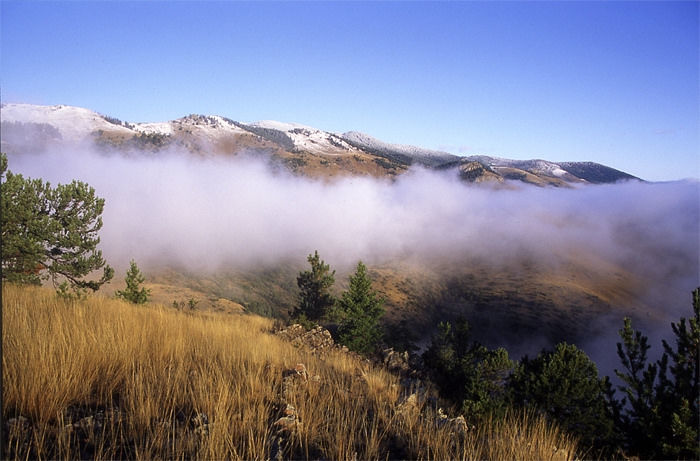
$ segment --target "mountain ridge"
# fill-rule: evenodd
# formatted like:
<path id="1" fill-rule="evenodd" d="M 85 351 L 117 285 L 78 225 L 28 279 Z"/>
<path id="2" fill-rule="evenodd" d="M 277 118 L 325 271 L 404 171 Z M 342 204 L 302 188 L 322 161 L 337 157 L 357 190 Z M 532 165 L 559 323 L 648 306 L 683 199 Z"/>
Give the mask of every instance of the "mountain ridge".
<path id="1" fill-rule="evenodd" d="M 46 149 L 53 143 L 93 142 L 102 149 L 138 151 L 153 153 L 176 147 L 197 154 L 215 154 L 236 155 L 243 153 L 266 156 L 276 165 L 281 165 L 294 173 L 314 177 L 330 177 L 348 175 L 368 175 L 380 177 L 395 177 L 415 165 L 430 169 L 454 171 L 463 181 L 498 183 L 517 181 L 542 186 L 568 187 L 580 184 L 599 184 L 640 179 L 630 174 L 595 162 L 553 162 L 541 159 L 517 160 L 480 155 L 464 156 L 408 145 L 387 143 L 364 133 L 353 131 L 332 133 L 301 124 L 267 120 L 255 122 L 239 122 L 223 116 L 191 114 L 171 121 L 137 123 L 127 122 L 84 108 L 64 105 L 44 106 L 15 103 L 1 105 L 3 151 L 18 153 L 27 150 Z"/>

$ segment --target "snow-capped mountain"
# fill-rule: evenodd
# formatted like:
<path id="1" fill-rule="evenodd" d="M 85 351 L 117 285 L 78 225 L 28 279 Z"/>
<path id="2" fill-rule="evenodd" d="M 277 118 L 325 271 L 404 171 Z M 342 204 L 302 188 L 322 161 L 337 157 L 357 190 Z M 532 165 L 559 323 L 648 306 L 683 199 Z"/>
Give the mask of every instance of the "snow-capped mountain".
<path id="1" fill-rule="evenodd" d="M 88 109 L 64 105 L 42 106 L 27 104 L 3 104 L 0 110 L 0 117 L 3 124 L 14 123 L 46 124 L 58 130 L 62 139 L 68 141 L 80 141 L 88 134 L 98 130 L 113 130 L 126 133 L 130 131 L 129 128 L 112 124 L 106 118 L 95 112 Z"/>
<path id="2" fill-rule="evenodd" d="M 261 121 L 242 125 L 249 131 L 254 132 L 262 130 L 270 130 L 284 133 L 289 138 L 294 150 L 320 154 L 339 154 L 358 150 L 341 137 L 337 135 L 300 124 L 269 121 Z"/>
<path id="3" fill-rule="evenodd" d="M 174 149 L 187 151 L 199 155 L 244 155 L 263 156 L 276 166 L 286 167 L 296 173 L 316 177 L 351 175 L 394 176 L 401 174 L 414 165 L 443 170 L 454 170 L 463 179 L 471 182 L 516 180 L 539 185 L 567 186 L 573 184 L 611 182 L 636 178 L 626 173 L 593 162 L 551 162 L 544 160 L 513 160 L 483 156 L 462 157 L 449 153 L 405 145 L 387 143 L 362 133 L 351 131 L 341 134 L 328 132 L 304 125 L 267 120 L 249 123 L 238 122 L 219 115 L 191 115 L 165 122 L 137 123 L 126 122 L 83 108 L 63 105 L 43 106 L 24 104 L 3 104 L 0 109 L 2 125 L 2 151 L 12 153 L 46 150 L 60 144 L 88 143 L 98 149 L 119 151 L 131 154 L 141 152 L 166 153 Z"/>
<path id="4" fill-rule="evenodd" d="M 457 161 L 459 157 L 449 153 L 438 151 L 430 150 L 414 146 L 386 143 L 363 133 L 352 131 L 342 134 L 343 139 L 352 145 L 377 154 L 394 158 L 411 163 L 416 162 L 429 166 L 438 166 L 448 162 Z"/>

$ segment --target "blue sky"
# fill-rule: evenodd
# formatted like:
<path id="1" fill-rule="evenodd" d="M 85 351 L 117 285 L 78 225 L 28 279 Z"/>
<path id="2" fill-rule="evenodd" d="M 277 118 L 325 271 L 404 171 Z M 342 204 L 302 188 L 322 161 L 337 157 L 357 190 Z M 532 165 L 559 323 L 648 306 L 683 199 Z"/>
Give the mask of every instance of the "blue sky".
<path id="1" fill-rule="evenodd" d="M 192 113 L 219 114 L 241 121 L 271 119 L 301 123 L 334 132 L 358 130 L 390 142 L 411 144 L 458 153 L 555 160 L 594 160 L 655 181 L 700 176 L 698 2 L 389 2 L 15 2 L 2 0 L 1 83 L 2 102 L 77 105 L 132 122 L 169 120 Z"/>

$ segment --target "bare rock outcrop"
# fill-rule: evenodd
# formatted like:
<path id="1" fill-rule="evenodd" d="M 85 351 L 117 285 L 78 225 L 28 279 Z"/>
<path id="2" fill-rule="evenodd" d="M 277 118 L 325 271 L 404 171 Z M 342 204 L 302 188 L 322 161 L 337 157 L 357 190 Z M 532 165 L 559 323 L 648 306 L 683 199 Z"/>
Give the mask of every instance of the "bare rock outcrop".
<path id="1" fill-rule="evenodd" d="M 411 368 L 409 364 L 409 353 L 405 351 L 403 353 L 395 351 L 393 348 L 389 348 L 382 351 L 382 361 L 384 366 L 390 371 L 402 374 L 406 374 L 410 372 Z"/>
<path id="2" fill-rule="evenodd" d="M 319 326 L 307 331 L 301 324 L 293 324 L 277 332 L 277 335 L 290 342 L 297 347 L 304 347 L 309 349 L 314 353 L 321 354 L 336 347 L 335 343 L 329 331 L 323 327 Z"/>

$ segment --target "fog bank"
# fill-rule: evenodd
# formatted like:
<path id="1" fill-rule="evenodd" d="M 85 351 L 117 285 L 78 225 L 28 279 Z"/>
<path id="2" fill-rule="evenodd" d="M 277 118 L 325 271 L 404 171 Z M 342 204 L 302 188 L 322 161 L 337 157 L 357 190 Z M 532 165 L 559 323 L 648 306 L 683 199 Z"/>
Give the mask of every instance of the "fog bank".
<path id="1" fill-rule="evenodd" d="M 416 169 L 392 182 L 359 176 L 323 182 L 270 170 L 265 162 L 241 156 L 233 158 L 204 158 L 173 152 L 150 157 L 97 154 L 86 149 L 67 153 L 58 152 L 10 157 L 10 170 L 33 177 L 41 177 L 54 183 L 78 179 L 88 182 L 106 202 L 101 247 L 108 262 L 122 271 L 133 257 L 145 269 L 171 264 L 206 271 L 274 264 L 283 259 L 302 261 L 316 248 L 328 263 L 343 270 L 362 260 L 372 265 L 403 259 L 447 258 L 492 264 L 496 268 L 525 257 L 555 269 L 576 254 L 611 262 L 654 282 L 645 295 L 665 303 L 670 292 L 685 300 L 698 283 L 700 203 L 698 182 L 650 183 L 634 182 L 569 189 L 539 188 L 518 184 L 512 189 L 462 183 L 454 173 Z M 688 306 L 681 305 L 682 313 L 687 316 Z"/>

